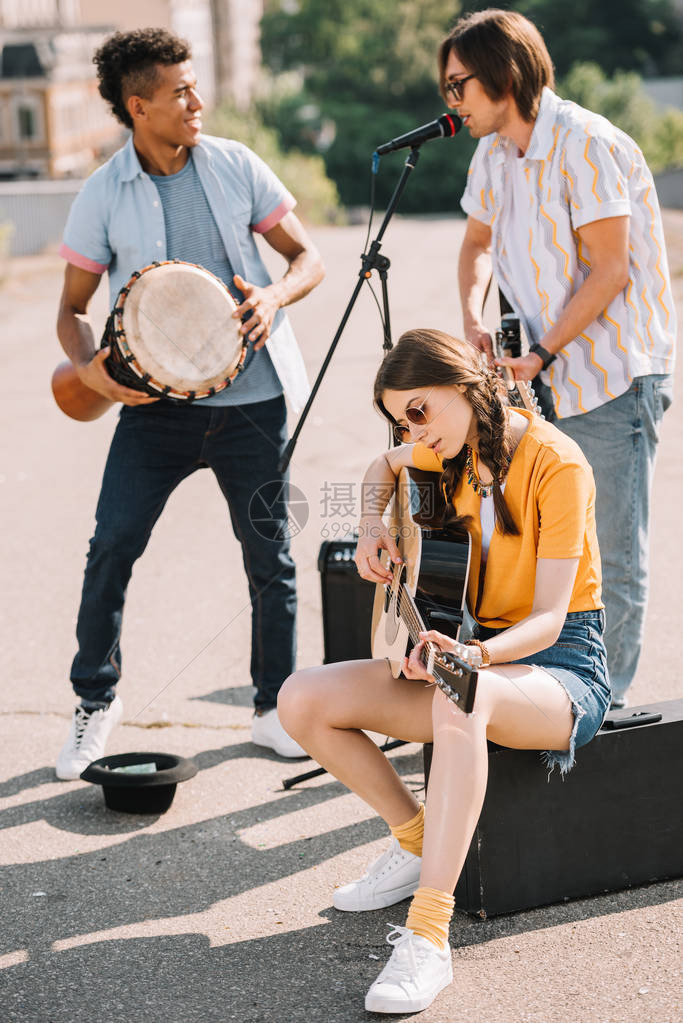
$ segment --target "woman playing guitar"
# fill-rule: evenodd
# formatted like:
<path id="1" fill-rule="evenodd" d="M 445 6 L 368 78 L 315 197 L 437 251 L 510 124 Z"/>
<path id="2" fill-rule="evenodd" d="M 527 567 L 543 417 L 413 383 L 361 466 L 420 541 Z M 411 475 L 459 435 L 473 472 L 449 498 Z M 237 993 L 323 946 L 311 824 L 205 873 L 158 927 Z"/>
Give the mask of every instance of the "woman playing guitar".
<path id="1" fill-rule="evenodd" d="M 588 742 L 599 728 L 611 700 L 602 635 L 601 573 L 594 518 L 595 489 L 591 469 L 575 443 L 536 415 L 508 407 L 503 382 L 483 364 L 475 347 L 434 330 L 414 330 L 404 334 L 382 364 L 375 382 L 375 404 L 405 443 L 376 457 L 367 471 L 356 561 L 361 577 L 384 585 L 393 574 L 379 559 L 378 548 L 384 548 L 394 565 L 401 561 L 398 547 L 382 517 L 403 466 L 441 472 L 446 494 L 469 529 L 473 543 L 467 605 L 476 622 L 474 640 L 466 646 L 436 631 L 423 632 L 403 666 L 403 677 L 395 679 L 384 660 L 351 661 L 300 671 L 289 678 L 280 693 L 278 708 L 285 729 L 320 763 L 382 816 L 393 833 L 392 845 L 360 880 L 334 891 L 336 909 L 358 911 L 384 908 L 413 894 L 405 927 L 394 927 L 389 936 L 393 956 L 368 992 L 365 1005 L 368 1012 L 407 1013 L 425 1009 L 453 977 L 448 936 L 454 892 L 483 803 L 487 779 L 487 739 L 511 748 L 544 750 L 545 763 L 566 773 L 573 765 L 575 748 Z M 425 811 L 363 729 L 435 746 Z M 466 714 L 432 682 L 421 656 L 429 642 L 479 668 L 474 713 Z"/>

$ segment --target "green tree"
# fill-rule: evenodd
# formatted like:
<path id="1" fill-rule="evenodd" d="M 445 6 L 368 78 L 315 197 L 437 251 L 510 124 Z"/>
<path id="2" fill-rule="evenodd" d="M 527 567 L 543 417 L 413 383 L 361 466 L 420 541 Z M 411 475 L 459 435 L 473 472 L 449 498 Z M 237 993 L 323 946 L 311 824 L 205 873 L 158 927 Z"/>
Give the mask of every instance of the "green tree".
<path id="1" fill-rule="evenodd" d="M 307 90 L 315 96 L 335 99 L 342 102 L 364 98 L 371 104 L 378 101 L 388 105 L 407 96 L 433 99 L 435 86 L 435 52 L 450 23 L 451 15 L 441 0 L 353 0 L 299 0 L 298 4 L 284 0 L 266 0 L 264 16 L 261 23 L 263 52 L 267 65 L 277 73 L 298 67 L 305 71 Z"/>
<path id="2" fill-rule="evenodd" d="M 257 116 L 240 114 L 227 104 L 223 104 L 211 112 L 207 126 L 210 133 L 224 137 L 238 139 L 258 154 L 297 198 L 299 214 L 306 220 L 313 223 L 322 223 L 340 219 L 339 197 L 335 184 L 326 174 L 323 159 L 318 155 L 305 154 L 294 150 L 283 151 L 275 131 L 263 125 Z"/>
<path id="3" fill-rule="evenodd" d="M 553 0 L 500 0 L 493 2 L 464 0 L 463 11 L 467 12 L 493 6 L 515 10 L 532 20 L 541 31 L 559 76 L 566 75 L 575 62 L 596 62 L 608 75 L 620 70 L 632 70 L 648 76 L 680 74 L 683 67 L 683 19 L 672 0 Z"/>
<path id="4" fill-rule="evenodd" d="M 640 77 L 632 72 L 618 72 L 609 79 L 595 63 L 577 63 L 558 85 L 558 91 L 563 96 L 594 112 L 601 114 L 636 140 L 643 152 L 650 168 L 655 172 L 677 166 L 683 166 L 683 111 L 671 110 L 661 113 L 643 91 Z"/>
<path id="5" fill-rule="evenodd" d="M 262 44 L 265 63 L 275 74 L 297 71 L 304 89 L 283 89 L 282 78 L 275 78 L 271 93 L 263 98 L 260 108 L 267 123 L 276 126 L 282 145 L 313 151 L 326 124 L 336 126 L 335 138 L 323 151 L 327 172 L 336 182 L 343 202 L 348 205 L 366 205 L 369 197 L 371 155 L 378 144 L 435 118 L 445 109 L 437 88 L 436 51 L 455 13 L 438 0 L 300 0 L 296 5 L 286 0 L 267 0 L 262 26 Z M 428 212 L 456 208 L 474 146 L 464 131 L 457 138 L 442 144 L 425 146 L 400 205 L 402 212 Z M 376 181 L 378 205 L 385 205 L 394 187 L 405 153 L 384 158 Z"/>
<path id="6" fill-rule="evenodd" d="M 445 4 L 440 0 L 287 0 L 267 0 L 261 31 L 264 59 L 274 76 L 259 106 L 265 122 L 277 130 L 283 148 L 295 147 L 307 152 L 323 152 L 326 168 L 346 205 L 364 205 L 368 202 L 370 157 L 378 144 L 436 117 L 444 108 L 437 89 L 436 53 L 439 43 L 461 12 L 491 5 L 486 2 Z M 681 115 L 673 111 L 660 116 L 643 93 L 638 72 L 678 73 L 683 65 L 683 21 L 668 0 L 516 0 L 512 3 L 497 1 L 530 17 L 541 29 L 562 81 L 563 94 L 606 116 L 638 141 L 654 170 L 681 164 Z M 400 204 L 402 212 L 426 212 L 456 209 L 475 144 L 464 130 L 453 140 L 425 147 Z M 405 152 L 383 158 L 377 182 L 377 202 L 381 207 L 389 201 Z"/>

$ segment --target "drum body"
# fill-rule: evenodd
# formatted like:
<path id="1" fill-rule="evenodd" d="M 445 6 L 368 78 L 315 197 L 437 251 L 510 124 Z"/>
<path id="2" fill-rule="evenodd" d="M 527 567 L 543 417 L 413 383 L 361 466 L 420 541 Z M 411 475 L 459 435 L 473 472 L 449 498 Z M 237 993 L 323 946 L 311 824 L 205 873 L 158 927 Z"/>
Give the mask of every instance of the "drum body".
<path id="1" fill-rule="evenodd" d="M 128 387 L 181 403 L 212 396 L 227 387 L 243 368 L 247 344 L 239 332 L 240 322 L 232 317 L 237 306 L 225 285 L 209 271 L 197 265 L 174 260 L 153 264 L 134 274 L 120 291 L 107 323 L 102 344 L 111 348 L 106 367 L 113 378 Z"/>

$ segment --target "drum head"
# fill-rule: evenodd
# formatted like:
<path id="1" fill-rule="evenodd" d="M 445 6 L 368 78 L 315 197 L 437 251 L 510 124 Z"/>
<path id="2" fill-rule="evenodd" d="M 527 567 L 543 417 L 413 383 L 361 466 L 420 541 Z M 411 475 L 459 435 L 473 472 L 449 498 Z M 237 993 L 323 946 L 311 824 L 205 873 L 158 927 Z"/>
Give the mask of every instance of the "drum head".
<path id="1" fill-rule="evenodd" d="M 173 392 L 205 391 L 211 388 L 220 389 L 237 368 L 243 351 L 243 339 L 239 333 L 240 321 L 231 317 L 237 306 L 220 280 L 203 268 L 186 263 L 165 263 L 146 269 L 132 284 L 123 304 L 122 325 L 126 343 L 139 366 L 161 387 L 170 387 Z"/>

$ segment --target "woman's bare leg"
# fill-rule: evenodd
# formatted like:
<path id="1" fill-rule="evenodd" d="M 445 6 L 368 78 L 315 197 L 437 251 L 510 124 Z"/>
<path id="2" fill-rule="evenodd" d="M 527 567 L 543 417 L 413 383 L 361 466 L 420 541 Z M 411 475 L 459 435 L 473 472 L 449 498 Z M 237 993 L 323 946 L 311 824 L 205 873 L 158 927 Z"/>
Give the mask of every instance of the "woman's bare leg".
<path id="1" fill-rule="evenodd" d="M 487 738 L 507 747 L 527 749 L 568 749 L 573 723 L 571 702 L 559 683 L 542 669 L 521 665 L 498 665 L 480 672 L 474 714 L 466 715 L 439 691 L 434 697 L 433 716 L 434 751 L 426 809 L 421 880 L 421 886 L 452 893 L 460 875 L 481 810 L 486 789 L 488 766 Z"/>
<path id="2" fill-rule="evenodd" d="M 432 705 L 435 688 L 425 683 L 393 678 L 385 660 L 342 662 L 296 672 L 282 686 L 278 700 L 278 715 L 287 732 L 301 744 L 314 759 L 373 808 L 391 826 L 402 824 L 414 817 L 419 807 L 418 802 L 401 780 L 389 761 L 362 729 L 417 742 L 430 742 L 432 738 Z"/>
<path id="3" fill-rule="evenodd" d="M 280 693 L 278 710 L 285 729 L 322 765 L 373 808 L 392 827 L 406 822 L 416 814 L 419 805 L 379 748 L 360 729 L 365 729 L 417 742 L 435 742 L 426 812 L 421 885 L 447 892 L 453 891 L 466 857 L 484 799 L 488 768 L 487 738 L 507 747 L 527 749 L 568 749 L 573 722 L 571 702 L 558 682 L 542 669 L 521 665 L 498 665 L 480 672 L 474 714 L 466 715 L 433 686 L 392 677 L 384 660 L 345 662 L 297 672 L 287 680 Z"/>

